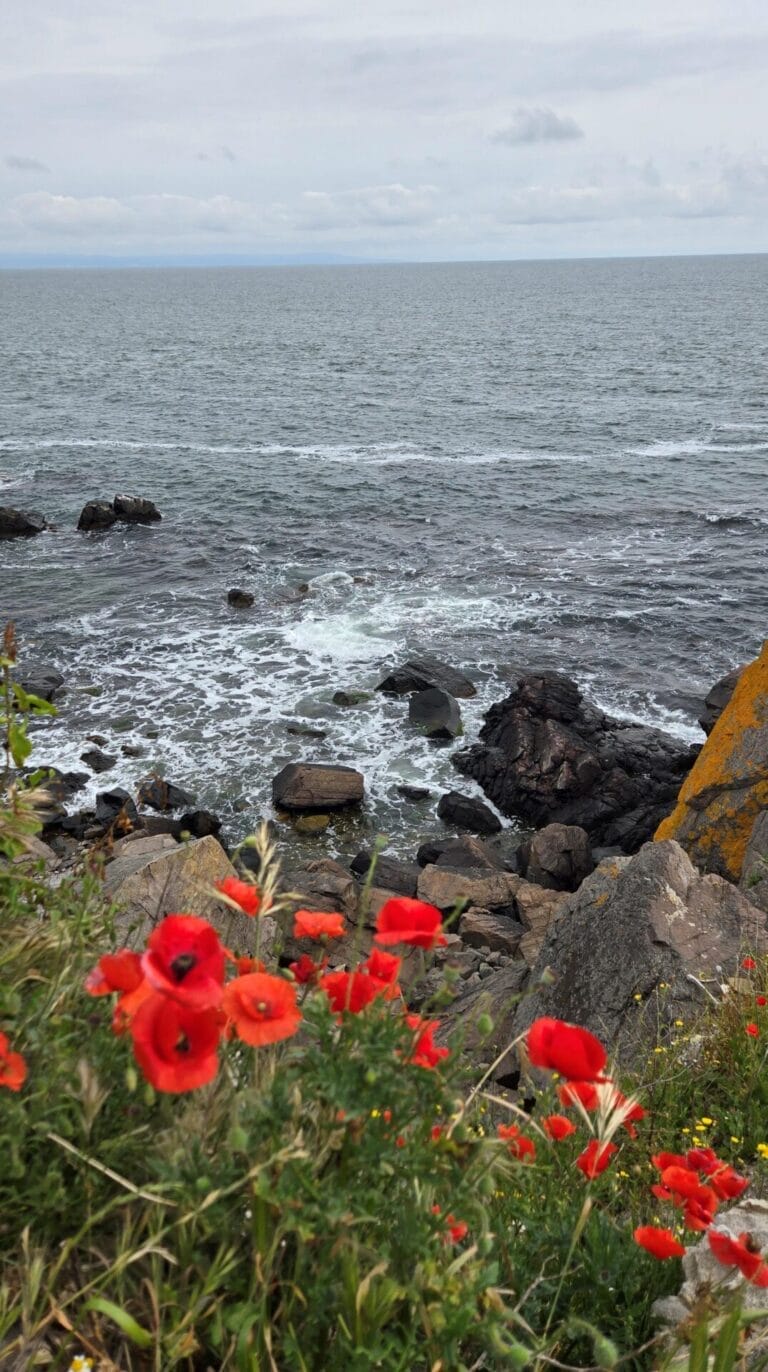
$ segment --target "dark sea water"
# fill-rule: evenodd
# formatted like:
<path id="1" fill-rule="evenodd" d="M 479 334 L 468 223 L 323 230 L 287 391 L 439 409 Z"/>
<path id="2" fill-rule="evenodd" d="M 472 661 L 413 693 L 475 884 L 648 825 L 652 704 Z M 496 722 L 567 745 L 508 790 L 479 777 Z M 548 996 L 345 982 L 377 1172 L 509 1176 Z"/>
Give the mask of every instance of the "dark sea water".
<path id="1" fill-rule="evenodd" d="M 477 700 L 462 703 L 468 739 L 519 669 L 554 667 L 573 675 L 602 707 L 697 740 L 697 701 L 727 668 L 756 654 L 768 627 L 768 257 L 589 262 L 325 268 L 0 273 L 0 502 L 42 511 L 56 527 L 36 539 L 0 543 L 0 614 L 15 618 L 27 661 L 60 668 L 69 684 L 57 722 L 38 735 L 34 760 L 73 769 L 90 733 L 146 746 L 144 760 L 123 759 L 90 788 L 132 783 L 155 765 L 223 814 L 240 834 L 269 809 L 270 779 L 290 759 L 358 764 L 368 783 L 364 826 L 390 834 L 401 851 L 438 826 L 432 806 L 402 801 L 396 782 L 424 782 L 438 794 L 457 780 L 448 749 L 431 746 L 408 730 L 406 702 L 379 697 L 350 710 L 330 703 L 337 688 L 370 689 L 403 655 L 429 650 L 468 672 L 481 687 Z M 83 502 L 121 492 L 147 495 L 163 512 L 163 523 L 85 536 L 74 529 Z M 236 584 L 256 593 L 253 612 L 229 611 L 225 592 Z M 328 729 L 321 743 L 286 734 L 295 722 Z"/>

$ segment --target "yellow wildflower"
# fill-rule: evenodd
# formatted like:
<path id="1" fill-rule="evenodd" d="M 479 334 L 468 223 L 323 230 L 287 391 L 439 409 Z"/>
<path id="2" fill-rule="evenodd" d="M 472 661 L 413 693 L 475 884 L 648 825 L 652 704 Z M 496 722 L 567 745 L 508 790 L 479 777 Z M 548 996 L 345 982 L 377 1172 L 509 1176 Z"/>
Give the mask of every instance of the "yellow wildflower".
<path id="1" fill-rule="evenodd" d="M 757 1144 L 757 1153 L 764 1159 L 768 1160 L 768 1144 L 764 1143 Z"/>

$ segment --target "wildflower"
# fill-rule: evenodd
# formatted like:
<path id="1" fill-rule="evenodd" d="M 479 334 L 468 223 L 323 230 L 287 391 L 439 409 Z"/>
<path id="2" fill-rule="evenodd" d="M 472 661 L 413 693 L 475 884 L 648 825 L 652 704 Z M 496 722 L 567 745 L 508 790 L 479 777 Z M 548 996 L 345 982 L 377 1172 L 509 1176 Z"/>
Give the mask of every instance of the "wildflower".
<path id="1" fill-rule="evenodd" d="M 529 1059 L 533 1066 L 552 1070 L 569 1079 L 588 1082 L 599 1080 L 608 1058 L 602 1044 L 588 1031 L 560 1020 L 544 1017 L 533 1022 L 528 1031 L 526 1041 Z"/>
<path id="2" fill-rule="evenodd" d="M 142 969 L 152 987 L 182 1004 L 201 1010 L 218 1005 L 221 1000 L 224 977 L 224 952 L 215 929 L 206 921 L 193 915 L 173 914 L 166 917 L 153 931 L 148 939 L 147 950 L 141 960 Z"/>
<path id="3" fill-rule="evenodd" d="M 640 1226 L 634 1230 L 634 1241 L 658 1259 L 663 1260 L 684 1255 L 686 1251 L 685 1247 L 676 1239 L 670 1229 L 651 1226 Z"/>
<path id="4" fill-rule="evenodd" d="M 565 1109 L 579 1104 L 587 1111 L 596 1110 L 599 1105 L 599 1099 L 597 1089 L 593 1082 L 587 1081 L 570 1081 L 557 1086 L 557 1093 L 561 1104 Z"/>
<path id="5" fill-rule="evenodd" d="M 415 1032 L 416 1036 L 409 1061 L 414 1064 L 429 1069 L 433 1069 L 443 1060 L 449 1056 L 449 1049 L 445 1047 L 438 1047 L 433 1040 L 434 1033 L 439 1026 L 437 1022 L 424 1020 L 417 1014 L 406 1014 L 405 1019 L 408 1028 Z"/>
<path id="6" fill-rule="evenodd" d="M 465 1237 L 468 1232 L 468 1226 L 466 1222 L 457 1220 L 453 1214 L 449 1214 L 445 1216 L 445 1224 L 447 1228 L 446 1240 L 456 1243 Z M 431 1208 L 431 1214 L 439 1217 L 441 1214 L 441 1207 L 434 1203 Z"/>
<path id="7" fill-rule="evenodd" d="M 324 974 L 318 983 L 319 989 L 327 995 L 333 1010 L 338 1014 L 347 1011 L 357 1015 L 378 996 L 386 996 L 390 989 L 387 984 L 358 970 L 352 972 L 346 971 L 337 971 Z"/>
<path id="8" fill-rule="evenodd" d="M 764 995 L 758 994 L 755 998 L 755 1002 L 758 1007 L 761 1008 L 765 1007 L 768 1002 L 768 998 Z"/>
<path id="9" fill-rule="evenodd" d="M 140 956 L 135 952 L 125 949 L 117 953 L 103 956 L 86 978 L 85 989 L 89 995 L 100 996 L 118 991 L 122 993 L 116 1002 L 112 1024 L 115 1033 L 122 1034 L 128 1027 L 133 1016 L 145 999 L 152 994 L 152 988 L 144 976 Z"/>
<path id="10" fill-rule="evenodd" d="M 433 1142 L 437 1142 L 442 1137 L 444 1130 L 441 1125 L 433 1125 L 430 1131 L 430 1137 Z"/>
<path id="11" fill-rule="evenodd" d="M 382 945 L 403 943 L 427 949 L 447 945 L 447 940 L 442 928 L 442 914 L 437 908 L 427 903 L 406 897 L 395 897 L 385 902 L 377 914 L 375 940 Z"/>
<path id="12" fill-rule="evenodd" d="M 612 1157 L 617 1151 L 617 1146 L 612 1143 L 602 1143 L 594 1137 L 576 1160 L 576 1165 L 586 1178 L 590 1180 L 594 1179 L 605 1171 Z"/>
<path id="13" fill-rule="evenodd" d="M 700 1120 L 697 1123 L 697 1127 L 707 1128 L 713 1125 L 715 1121 L 710 1117 L 702 1116 Z"/>
<path id="14" fill-rule="evenodd" d="M 293 935 L 295 939 L 306 938 L 314 939 L 343 937 L 345 933 L 344 916 L 338 913 L 333 913 L 304 910 L 297 910 L 294 917 Z"/>
<path id="15" fill-rule="evenodd" d="M 83 1355 L 78 1354 L 72 1359 L 67 1372 L 92 1372 L 94 1364 L 92 1359 Z"/>
<path id="16" fill-rule="evenodd" d="M 741 966 L 744 970 L 750 971 L 755 970 L 757 965 L 755 960 L 752 956 L 747 956 L 742 959 Z"/>
<path id="17" fill-rule="evenodd" d="M 396 985 L 402 964 L 402 959 L 379 949 L 374 948 L 367 959 L 361 965 L 361 970 L 381 981 L 392 986 Z"/>
<path id="18" fill-rule="evenodd" d="M 194 1089 L 211 1081 L 216 1074 L 218 1063 L 217 1052 L 220 1034 L 219 1015 L 214 1007 L 199 1009 L 182 1004 L 157 992 L 142 1003 L 131 1024 L 134 1053 L 145 1076 L 155 1088 L 163 1092 L 178 1093 Z"/>
<path id="19" fill-rule="evenodd" d="M 752 1037 L 757 1037 L 759 1034 L 759 1028 L 757 1024 L 753 1023 L 749 1023 L 745 1025 L 745 1030 L 746 1034 Z"/>
<path id="20" fill-rule="evenodd" d="M 762 1142 L 757 1145 L 757 1152 L 764 1160 L 768 1159 L 768 1143 Z"/>
<path id="21" fill-rule="evenodd" d="M 501 1140 L 507 1143 L 511 1155 L 521 1162 L 531 1162 L 535 1161 L 536 1152 L 535 1143 L 521 1132 L 517 1125 L 507 1125 L 499 1124 L 498 1129 L 498 1135 Z"/>
<path id="22" fill-rule="evenodd" d="M 252 972 L 266 972 L 266 965 L 259 959 L 248 956 L 241 956 L 233 958 L 237 976 L 244 976 Z"/>
<path id="23" fill-rule="evenodd" d="M 22 1055 L 10 1049 L 8 1037 L 0 1031 L 0 1085 L 15 1092 L 19 1092 L 27 1076 L 27 1065 Z"/>
<path id="24" fill-rule="evenodd" d="M 576 1126 L 565 1116 L 558 1114 L 554 1114 L 544 1118 L 542 1122 L 545 1133 L 555 1141 L 560 1141 L 576 1131 Z"/>
<path id="25" fill-rule="evenodd" d="M 302 954 L 300 958 L 289 965 L 289 970 L 298 984 L 304 985 L 315 981 L 325 968 L 328 959 L 323 959 L 317 963 L 306 954 Z"/>
<path id="26" fill-rule="evenodd" d="M 241 880 L 236 877 L 228 877 L 215 883 L 216 889 L 238 907 L 245 914 L 250 917 L 254 917 L 259 913 L 261 906 L 261 893 L 258 887 L 251 883 Z"/>
<path id="27" fill-rule="evenodd" d="M 252 1046 L 260 1046 L 289 1038 L 297 1032 L 301 1019 L 301 1013 L 296 1002 L 296 991 L 294 985 L 284 978 L 262 973 L 254 973 L 234 979 L 224 990 L 223 1009 L 239 1038 Z"/>
<path id="28" fill-rule="evenodd" d="M 754 1241 L 748 1233 L 742 1233 L 737 1241 L 722 1231 L 711 1229 L 708 1235 L 709 1246 L 717 1261 L 726 1266 L 736 1266 L 742 1274 L 754 1285 L 761 1287 L 768 1287 L 768 1266 L 764 1261 L 759 1251 L 752 1246 Z"/>

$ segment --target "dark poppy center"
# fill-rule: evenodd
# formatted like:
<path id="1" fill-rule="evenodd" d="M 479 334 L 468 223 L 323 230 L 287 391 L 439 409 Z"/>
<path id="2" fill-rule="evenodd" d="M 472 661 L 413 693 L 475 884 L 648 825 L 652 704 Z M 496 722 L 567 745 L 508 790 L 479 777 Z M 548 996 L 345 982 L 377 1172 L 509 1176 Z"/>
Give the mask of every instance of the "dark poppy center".
<path id="1" fill-rule="evenodd" d="M 190 1044 L 188 1038 L 184 1033 L 180 1033 L 175 1046 L 175 1050 L 177 1054 L 187 1054 L 190 1050 Z"/>
<path id="2" fill-rule="evenodd" d="M 181 982 L 197 963 L 197 958 L 193 953 L 188 952 L 179 955 L 172 960 L 170 964 L 170 969 L 176 982 Z"/>

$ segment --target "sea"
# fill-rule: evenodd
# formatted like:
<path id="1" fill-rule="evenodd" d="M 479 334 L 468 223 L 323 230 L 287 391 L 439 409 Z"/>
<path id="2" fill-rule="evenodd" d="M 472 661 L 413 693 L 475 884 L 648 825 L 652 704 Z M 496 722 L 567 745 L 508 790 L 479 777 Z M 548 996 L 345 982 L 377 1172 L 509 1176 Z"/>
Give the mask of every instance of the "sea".
<path id="1" fill-rule="evenodd" d="M 53 526 L 39 537 L 0 542 L 0 616 L 17 624 L 22 669 L 47 664 L 67 681 L 57 718 L 35 733 L 33 763 L 80 771 L 89 736 L 101 736 L 117 762 L 80 792 L 78 803 L 155 771 L 190 790 L 239 839 L 272 811 L 271 780 L 288 761 L 343 763 L 364 772 L 367 798 L 360 817 L 341 820 L 318 838 L 285 840 L 319 856 L 353 850 L 383 833 L 401 856 L 442 827 L 434 814 L 438 797 L 449 788 L 478 793 L 450 763 L 456 745 L 430 744 L 408 725 L 406 701 L 373 690 L 387 670 L 413 655 L 434 654 L 473 678 L 479 694 L 461 703 L 466 743 L 475 740 L 487 707 L 507 695 L 520 673 L 547 668 L 567 673 L 605 711 L 697 741 L 700 699 L 725 670 L 756 655 L 768 630 L 768 256 L 589 261 L 265 268 L 0 271 L 0 504 L 40 511 Z M 83 504 L 121 492 L 156 502 L 163 522 L 86 535 L 75 528 Z M 254 593 L 251 611 L 227 607 L 231 586 Z M 370 693 L 354 707 L 332 702 L 338 690 Z M 426 787 L 428 800 L 405 800 L 400 784 Z M 298 727 L 325 731 L 324 739 L 287 732 Z"/>

